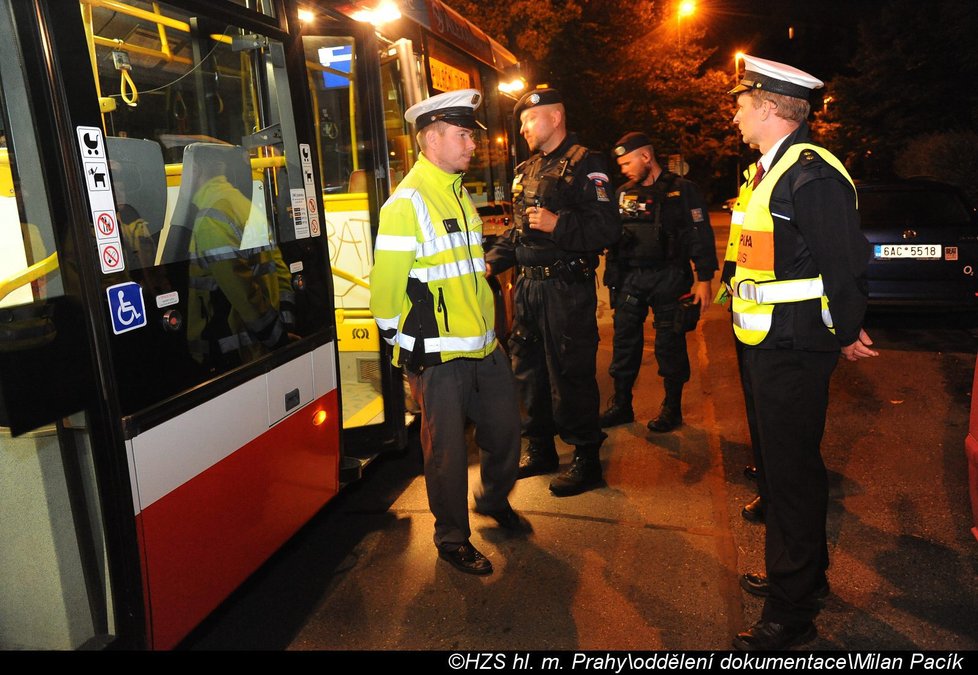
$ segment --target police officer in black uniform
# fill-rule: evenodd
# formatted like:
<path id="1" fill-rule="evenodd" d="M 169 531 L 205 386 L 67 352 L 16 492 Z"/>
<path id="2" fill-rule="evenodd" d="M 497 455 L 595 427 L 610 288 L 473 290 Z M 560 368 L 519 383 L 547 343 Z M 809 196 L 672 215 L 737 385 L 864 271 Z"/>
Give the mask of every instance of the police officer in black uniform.
<path id="1" fill-rule="evenodd" d="M 549 489 L 557 496 L 575 495 L 603 483 L 598 451 L 605 437 L 599 422 L 600 402 L 596 376 L 597 329 L 595 275 L 599 254 L 617 241 L 622 231 L 617 211 L 608 193 L 609 183 L 605 158 L 580 145 L 566 127 L 566 114 L 560 93 L 553 89 L 539 89 L 526 94 L 513 109 L 533 156 L 518 167 L 513 185 L 514 226 L 485 256 L 490 274 L 517 266 L 514 320 L 509 346 L 515 375 L 520 386 L 525 413 L 523 435 L 529 440 L 519 465 L 519 478 L 555 471 L 559 464 L 554 442 L 555 435 L 576 449 L 571 467 L 552 481 Z"/>
<path id="2" fill-rule="evenodd" d="M 629 181 L 617 190 L 617 201 L 623 224 L 622 239 L 608 252 L 604 280 L 610 291 L 614 315 L 613 359 L 610 370 L 615 386 L 614 401 L 601 417 L 601 427 L 608 427 L 633 422 L 632 389 L 641 364 L 644 340 L 643 327 L 650 305 L 653 311 L 655 334 L 655 355 L 666 393 L 657 417 L 648 423 L 648 429 L 657 432 L 669 432 L 682 423 L 681 403 L 683 386 L 691 377 L 683 313 L 707 308 L 711 300 L 710 283 L 718 267 L 713 233 L 706 205 L 694 183 L 660 167 L 656 160 L 651 141 L 643 132 L 629 132 L 614 145 L 613 152 L 623 173 Z M 697 281 L 691 298 L 681 304 L 680 297 L 689 294 L 693 281 L 690 259 L 695 266 Z"/>

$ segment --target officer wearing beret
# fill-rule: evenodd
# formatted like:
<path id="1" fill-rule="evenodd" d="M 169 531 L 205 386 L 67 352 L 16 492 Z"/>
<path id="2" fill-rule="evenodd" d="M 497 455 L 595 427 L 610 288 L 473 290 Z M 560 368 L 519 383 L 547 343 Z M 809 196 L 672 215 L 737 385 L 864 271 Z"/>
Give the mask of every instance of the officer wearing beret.
<path id="1" fill-rule="evenodd" d="M 877 355 L 862 325 L 867 302 L 864 274 L 871 249 L 860 230 L 855 187 L 843 164 L 827 150 L 812 143 L 806 121 L 810 109 L 809 94 L 823 83 L 809 74 L 782 63 L 746 56 L 744 79 L 729 93 L 737 96 L 734 120 L 746 144 L 757 145 L 763 157 L 748 171 L 732 219 L 732 228 L 740 227 L 733 245 L 733 269 L 726 284 L 732 298 L 732 318 L 736 337 L 742 345 L 741 373 L 746 402 L 755 427 L 751 435 L 761 458 L 759 478 L 766 505 L 765 574 L 744 574 L 740 581 L 746 591 L 766 598 L 760 621 L 734 637 L 733 647 L 746 650 L 782 649 L 809 642 L 817 636 L 814 620 L 829 589 L 825 572 L 829 564 L 825 530 L 828 495 L 827 476 L 820 450 L 828 402 L 829 381 L 841 354 L 850 361 Z"/>
<path id="2" fill-rule="evenodd" d="M 617 190 L 617 202 L 623 223 L 622 239 L 607 254 L 604 282 L 610 290 L 614 315 L 613 357 L 610 372 L 614 380 L 615 393 L 612 405 L 601 415 L 602 428 L 633 422 L 632 389 L 640 368 L 644 343 L 643 328 L 649 307 L 653 309 L 655 333 L 654 351 L 665 393 L 659 414 L 646 425 L 654 432 L 669 432 L 682 423 L 681 403 L 683 386 L 691 377 L 680 297 L 689 293 L 693 283 L 692 260 L 697 277 L 692 302 L 705 310 L 711 301 L 710 282 L 718 267 L 714 239 L 707 208 L 695 184 L 661 168 L 656 160 L 651 142 L 645 134 L 631 131 L 614 144 L 613 153 L 622 172 L 629 181 Z"/>
<path id="3" fill-rule="evenodd" d="M 526 414 L 522 431 L 529 444 L 520 460 L 519 478 L 552 472 L 559 468 L 554 435 L 575 448 L 572 465 L 549 484 L 554 496 L 576 495 L 603 483 L 599 449 L 606 435 L 600 430 L 599 415 L 600 400 L 596 378 L 597 329 L 595 275 L 599 254 L 618 240 L 621 230 L 617 210 L 608 193 L 610 183 L 605 158 L 578 144 L 576 137 L 567 131 L 565 110 L 560 93 L 554 89 L 539 89 L 523 95 L 513 112 L 521 121 L 521 132 L 534 154 L 516 170 L 513 186 L 514 227 L 486 254 L 492 273 L 516 266 L 518 274 L 515 291 L 514 323 L 509 344 L 514 372 L 519 383 Z"/>
<path id="4" fill-rule="evenodd" d="M 491 562 L 471 544 L 468 514 L 468 474 L 466 420 L 476 423 L 476 441 L 481 449 L 481 487 L 475 490 L 475 510 L 496 520 L 505 530 L 528 531 L 530 525 L 509 506 L 508 495 L 515 483 L 520 446 L 520 416 L 515 382 L 509 360 L 494 336 L 494 297 L 486 280 L 482 243 L 482 222 L 461 178 L 475 151 L 474 131 L 482 126 L 474 114 L 483 98 L 478 90 L 469 89 L 438 94 L 407 109 L 405 119 L 416 126 L 421 155 L 381 210 L 371 281 L 370 307 L 384 340 L 393 347 L 393 365 L 405 367 L 412 394 L 420 406 L 426 491 L 435 522 L 434 541 L 440 557 L 462 572 L 487 575 L 493 571 Z"/>

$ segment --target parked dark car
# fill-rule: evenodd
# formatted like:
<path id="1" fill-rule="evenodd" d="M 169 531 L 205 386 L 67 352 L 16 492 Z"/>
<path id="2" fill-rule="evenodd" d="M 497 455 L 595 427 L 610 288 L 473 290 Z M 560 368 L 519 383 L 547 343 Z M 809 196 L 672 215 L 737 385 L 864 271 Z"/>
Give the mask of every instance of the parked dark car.
<path id="1" fill-rule="evenodd" d="M 867 273 L 871 305 L 910 305 L 922 307 L 978 309 L 978 282 L 975 275 L 978 268 L 978 216 L 959 189 L 950 185 L 930 180 L 912 179 L 884 182 L 856 182 L 862 230 L 873 247 Z"/>

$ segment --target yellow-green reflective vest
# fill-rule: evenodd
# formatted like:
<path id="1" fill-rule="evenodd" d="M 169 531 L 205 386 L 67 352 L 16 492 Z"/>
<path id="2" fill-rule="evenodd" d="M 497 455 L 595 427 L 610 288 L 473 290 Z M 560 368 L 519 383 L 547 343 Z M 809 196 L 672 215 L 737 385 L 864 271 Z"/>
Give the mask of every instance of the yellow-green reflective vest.
<path id="1" fill-rule="evenodd" d="M 770 331 L 774 309 L 777 304 L 821 298 L 822 321 L 834 333 L 828 300 L 824 293 L 821 276 L 804 279 L 778 279 L 775 274 L 774 225 L 770 204 L 773 189 L 780 179 L 798 160 L 804 150 L 812 151 L 842 174 L 853 185 L 852 179 L 840 161 L 823 148 L 807 143 L 801 143 L 789 147 L 750 195 L 736 245 L 736 271 L 731 282 L 733 301 L 732 307 L 734 330 L 738 340 L 747 345 L 756 345 L 763 341 Z"/>
<path id="2" fill-rule="evenodd" d="M 486 280 L 481 219 L 468 193 L 462 185 L 462 174 L 445 172 L 422 155 L 381 209 L 379 231 L 375 244 L 375 262 L 370 274 L 371 293 L 370 307 L 384 340 L 393 347 L 392 363 L 398 366 L 424 367 L 459 358 L 482 358 L 492 353 L 497 345 L 494 329 L 494 298 Z"/>

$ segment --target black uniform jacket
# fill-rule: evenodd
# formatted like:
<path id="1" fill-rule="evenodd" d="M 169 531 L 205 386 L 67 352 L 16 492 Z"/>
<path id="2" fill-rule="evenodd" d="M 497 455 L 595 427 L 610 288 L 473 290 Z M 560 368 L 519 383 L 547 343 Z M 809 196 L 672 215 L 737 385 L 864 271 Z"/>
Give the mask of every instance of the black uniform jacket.
<path id="1" fill-rule="evenodd" d="M 621 231 L 617 207 L 613 201 L 606 162 L 601 154 L 589 152 L 573 167 L 573 179 L 569 182 L 562 181 L 541 201 L 540 206 L 558 215 L 555 230 L 551 234 L 532 229 L 529 233 L 520 231 L 519 223 L 526 221 L 525 209 L 535 204 L 524 202 L 522 194 L 514 194 L 513 205 L 515 215 L 514 226 L 496 242 L 485 258 L 496 274 L 518 263 L 526 265 L 548 265 L 559 260 L 586 257 L 596 264 L 598 254 L 618 241 Z M 517 180 L 523 175 L 540 175 L 560 163 L 577 140 L 575 134 L 569 134 L 552 153 L 536 153 L 517 168 Z"/>
<path id="2" fill-rule="evenodd" d="M 861 231 L 855 191 L 847 179 L 815 152 L 803 154 L 774 186 L 770 204 L 774 225 L 775 274 L 779 280 L 811 278 L 821 274 L 835 329 L 835 336 L 823 325 L 819 299 L 790 303 L 775 305 L 771 332 L 757 347 L 762 348 L 780 348 L 815 351 L 835 351 L 856 341 L 866 310 L 868 294 L 864 276 L 872 248 Z M 781 144 L 772 165 L 776 164 L 791 145 L 811 142 L 807 122 L 803 124 Z"/>
<path id="3" fill-rule="evenodd" d="M 669 260 L 647 261 L 643 266 L 658 268 L 671 264 L 687 265 L 692 259 L 699 281 L 710 281 L 718 268 L 715 235 L 710 222 L 708 209 L 695 183 L 663 170 L 652 186 L 642 186 L 632 180 L 619 187 L 616 193 L 616 204 L 620 204 L 620 197 L 623 193 L 636 195 L 639 202 L 650 201 L 648 210 L 631 219 L 650 222 L 654 221 L 654 202 L 662 199 L 660 220 L 664 231 L 659 238 L 674 238 L 675 242 L 664 247 Z M 613 281 L 620 280 L 627 269 L 634 255 L 628 248 L 628 243 L 623 237 L 616 246 L 609 249 L 606 261 L 606 285 L 614 287 Z M 623 223 L 630 219 L 628 215 L 622 215 Z"/>

